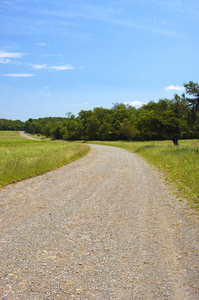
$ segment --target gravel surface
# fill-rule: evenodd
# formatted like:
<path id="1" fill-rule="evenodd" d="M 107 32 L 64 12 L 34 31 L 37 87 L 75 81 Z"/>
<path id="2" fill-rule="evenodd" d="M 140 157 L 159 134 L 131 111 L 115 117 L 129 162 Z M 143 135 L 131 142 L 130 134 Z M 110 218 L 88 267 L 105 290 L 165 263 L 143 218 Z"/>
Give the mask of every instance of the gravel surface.
<path id="1" fill-rule="evenodd" d="M 24 131 L 20 131 L 20 135 L 25 138 L 27 138 L 33 140 L 42 140 L 40 139 L 34 138 L 30 136 L 26 135 Z"/>
<path id="2" fill-rule="evenodd" d="M 154 168 L 150 166 L 140 157 L 125 150 L 109 147 L 91 145 L 91 152 L 86 156 L 68 165 L 40 176 L 9 185 L 0 190 L 1 206 L 1 299 L 134 299 L 199 299 L 198 280 L 198 228 L 199 220 L 197 215 L 186 207 L 185 201 L 181 202 L 170 192 L 171 188 L 165 185 L 161 174 Z"/>

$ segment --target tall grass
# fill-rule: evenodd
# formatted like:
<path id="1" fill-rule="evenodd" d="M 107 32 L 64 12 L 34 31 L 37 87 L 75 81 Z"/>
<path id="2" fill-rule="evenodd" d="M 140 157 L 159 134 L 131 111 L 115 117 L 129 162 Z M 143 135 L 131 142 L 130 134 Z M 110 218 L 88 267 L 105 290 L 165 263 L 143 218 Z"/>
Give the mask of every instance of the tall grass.
<path id="1" fill-rule="evenodd" d="M 73 161 L 87 154 L 89 150 L 88 146 L 76 143 L 72 143 L 61 141 L 43 141 L 29 140 L 21 137 L 19 132 L 12 132 L 0 131 L 0 186 L 23 179 L 41 174 L 47 171 L 60 167 Z"/>
<path id="2" fill-rule="evenodd" d="M 177 187 L 181 195 L 191 200 L 190 205 L 195 207 L 199 210 L 199 140 L 181 140 L 179 143 L 179 147 L 174 146 L 171 141 L 145 142 L 103 142 L 99 144 L 101 144 L 123 148 L 138 154 L 154 165 L 162 170 L 165 174 L 168 180 L 173 181 Z"/>

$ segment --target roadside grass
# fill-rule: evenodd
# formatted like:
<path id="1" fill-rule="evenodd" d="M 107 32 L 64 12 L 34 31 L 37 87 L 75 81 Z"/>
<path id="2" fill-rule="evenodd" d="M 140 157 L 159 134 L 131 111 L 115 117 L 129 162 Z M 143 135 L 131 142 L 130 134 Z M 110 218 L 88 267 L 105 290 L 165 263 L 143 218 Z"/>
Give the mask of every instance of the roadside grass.
<path id="1" fill-rule="evenodd" d="M 34 138 L 41 140 L 50 141 L 51 141 L 51 138 L 47 138 L 47 137 L 41 134 L 34 134 L 26 133 L 26 135 L 31 137 Z"/>
<path id="2" fill-rule="evenodd" d="M 0 143 L 3 142 L 8 142 L 17 141 L 24 140 L 24 139 L 20 134 L 20 132 L 16 131 L 0 131 Z"/>
<path id="3" fill-rule="evenodd" d="M 174 182 L 181 196 L 187 198 L 190 206 L 195 208 L 199 211 L 199 140 L 180 140 L 179 147 L 174 146 L 171 141 L 129 142 L 125 142 L 121 141 L 117 142 L 88 142 L 91 143 L 95 143 L 103 145 L 113 146 L 123 148 L 138 154 L 164 172 L 167 180 Z"/>
<path id="4" fill-rule="evenodd" d="M 41 141 L 31 140 L 21 137 L 19 132 L 7 131 L 0 131 L 0 186 L 1 186 L 27 178 L 42 174 L 50 170 L 60 167 L 69 163 L 85 155 L 89 152 L 89 146 L 78 143 L 69 142 L 61 141 Z"/>

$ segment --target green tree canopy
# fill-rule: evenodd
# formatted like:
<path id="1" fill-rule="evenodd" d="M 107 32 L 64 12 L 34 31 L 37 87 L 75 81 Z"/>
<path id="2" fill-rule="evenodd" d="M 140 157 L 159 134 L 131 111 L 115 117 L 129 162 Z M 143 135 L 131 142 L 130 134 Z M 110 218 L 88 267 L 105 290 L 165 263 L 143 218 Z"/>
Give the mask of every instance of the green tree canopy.
<path id="1" fill-rule="evenodd" d="M 199 84 L 192 81 L 191 81 L 187 84 L 184 83 L 184 86 L 187 94 L 192 96 L 192 98 L 190 98 L 186 97 L 186 102 L 187 100 L 188 105 L 194 112 L 198 114 L 199 112 Z"/>

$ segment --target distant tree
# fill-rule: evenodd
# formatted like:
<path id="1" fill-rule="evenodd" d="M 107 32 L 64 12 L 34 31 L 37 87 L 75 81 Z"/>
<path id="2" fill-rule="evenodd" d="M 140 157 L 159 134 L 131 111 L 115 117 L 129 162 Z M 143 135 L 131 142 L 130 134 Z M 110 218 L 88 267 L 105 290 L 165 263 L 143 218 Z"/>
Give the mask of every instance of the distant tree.
<path id="1" fill-rule="evenodd" d="M 172 100 L 165 99 L 163 100 L 161 99 L 157 102 L 159 103 L 151 102 L 140 109 L 141 113 L 138 116 L 138 128 L 140 131 L 142 137 L 152 139 L 164 139 L 168 138 L 173 141 L 174 145 L 178 146 L 178 141 L 182 135 L 186 127 L 186 117 L 185 119 L 186 111 L 186 105 L 183 97 L 181 98 L 176 94 Z"/>
<path id="2" fill-rule="evenodd" d="M 24 130 L 30 133 L 41 133 L 53 139 L 76 140 L 82 139 L 101 140 L 116 140 L 123 139 L 131 140 L 132 138 L 138 140 L 156 140 L 171 139 L 175 145 L 178 145 L 179 138 L 199 138 L 199 84 L 191 81 L 186 84 L 184 82 L 185 92 L 181 97 L 175 94 L 172 100 L 166 99 L 161 99 L 157 102 L 152 101 L 138 109 L 132 106 L 121 103 L 115 103 L 111 109 L 106 109 L 102 107 L 97 107 L 92 110 L 85 111 L 81 110 L 76 118 L 71 112 L 67 112 L 65 118 L 53 117 L 34 119 L 30 118 L 24 123 L 19 120 L 13 121 L 12 120 L 0 119 L 0 130 Z"/>
<path id="3" fill-rule="evenodd" d="M 189 107 L 191 108 L 195 115 L 198 114 L 199 114 L 199 84 L 192 81 L 191 81 L 187 84 L 184 83 L 185 90 L 187 94 L 192 96 L 192 98 L 188 98 L 188 97 L 185 98 L 187 102 Z"/>
<path id="4" fill-rule="evenodd" d="M 94 135 L 97 133 L 94 134 L 94 129 L 91 124 L 89 124 L 92 119 L 95 115 L 93 111 L 92 110 L 84 111 L 86 110 L 81 110 L 78 115 L 79 120 L 81 121 L 82 127 L 81 137 L 86 140 L 89 139 L 89 136 L 92 131 L 92 135 Z"/>
<path id="5" fill-rule="evenodd" d="M 139 138 L 143 140 L 160 140 L 164 139 L 164 135 L 162 122 L 160 117 L 163 111 L 165 111 L 161 108 L 163 107 L 163 102 L 165 106 L 165 103 L 161 98 L 160 103 L 160 107 L 157 102 L 151 101 L 137 110 L 136 126 L 139 131 Z M 167 109 L 167 105 L 166 108 L 164 109 Z"/>
<path id="6" fill-rule="evenodd" d="M 126 119 L 130 120 L 130 115 L 129 111 L 125 108 L 119 108 L 116 110 L 114 110 L 113 117 L 113 122 L 118 122 L 116 121 L 122 122 Z"/>
<path id="7" fill-rule="evenodd" d="M 73 112 L 68 112 L 66 113 L 67 119 L 71 120 L 75 119 L 75 115 L 73 114 L 71 113 Z"/>
<path id="8" fill-rule="evenodd" d="M 83 129 L 82 123 L 80 119 L 79 118 L 75 118 L 75 119 L 69 121 L 67 125 L 68 133 L 68 140 L 80 140 L 82 139 Z"/>
<path id="9" fill-rule="evenodd" d="M 47 125 L 43 126 L 42 130 L 42 134 L 44 134 L 47 138 L 50 137 L 52 129 L 51 131 L 51 127 L 50 124 L 45 124 Z"/>
<path id="10" fill-rule="evenodd" d="M 0 130 L 14 130 L 12 131 L 24 130 L 24 122 L 23 122 L 19 120 L 14 120 L 0 119 Z"/>
<path id="11" fill-rule="evenodd" d="M 114 103 L 116 104 L 113 103 L 112 111 L 113 110 L 114 111 L 122 109 L 126 110 L 127 108 L 125 104 L 123 103 Z"/>
<path id="12" fill-rule="evenodd" d="M 52 139 L 58 139 L 56 140 L 62 139 L 62 135 L 60 126 L 58 124 L 57 126 L 51 129 L 51 135 Z"/>
<path id="13" fill-rule="evenodd" d="M 124 119 L 122 123 L 120 123 L 120 132 L 124 137 L 126 139 L 129 141 L 131 141 L 132 138 L 136 135 L 136 131 L 134 127 L 133 127 L 131 123 L 128 119 Z"/>
<path id="14" fill-rule="evenodd" d="M 178 141 L 180 138 L 182 134 L 183 126 L 183 124 L 180 118 L 178 118 L 174 112 L 170 110 L 171 111 L 166 111 L 162 114 L 161 119 L 162 126 L 164 131 L 165 131 L 167 137 L 171 140 L 172 140 L 175 146 L 178 146 Z"/>
<path id="15" fill-rule="evenodd" d="M 93 140 L 97 139 L 97 133 L 100 127 L 100 123 L 96 117 L 96 116 L 92 115 L 94 116 L 91 116 L 91 117 L 87 119 L 86 130 L 86 136 L 89 138 L 87 139 Z"/>
<path id="16" fill-rule="evenodd" d="M 139 132 L 139 138 L 143 140 L 161 140 L 164 138 L 163 135 L 163 125 L 161 119 L 160 114 L 157 113 L 157 111 L 151 110 L 141 110 L 138 115 L 136 125 L 137 125 L 137 129 Z"/>
<path id="17" fill-rule="evenodd" d="M 112 126 L 112 124 L 107 121 L 104 121 L 99 128 L 97 134 L 97 139 L 102 140 L 112 140 L 113 138 L 113 134 L 114 130 Z"/>
<path id="18" fill-rule="evenodd" d="M 63 140 L 68 140 L 69 138 L 69 133 L 67 127 L 68 126 L 63 126 L 60 130 L 60 134 Z"/>

